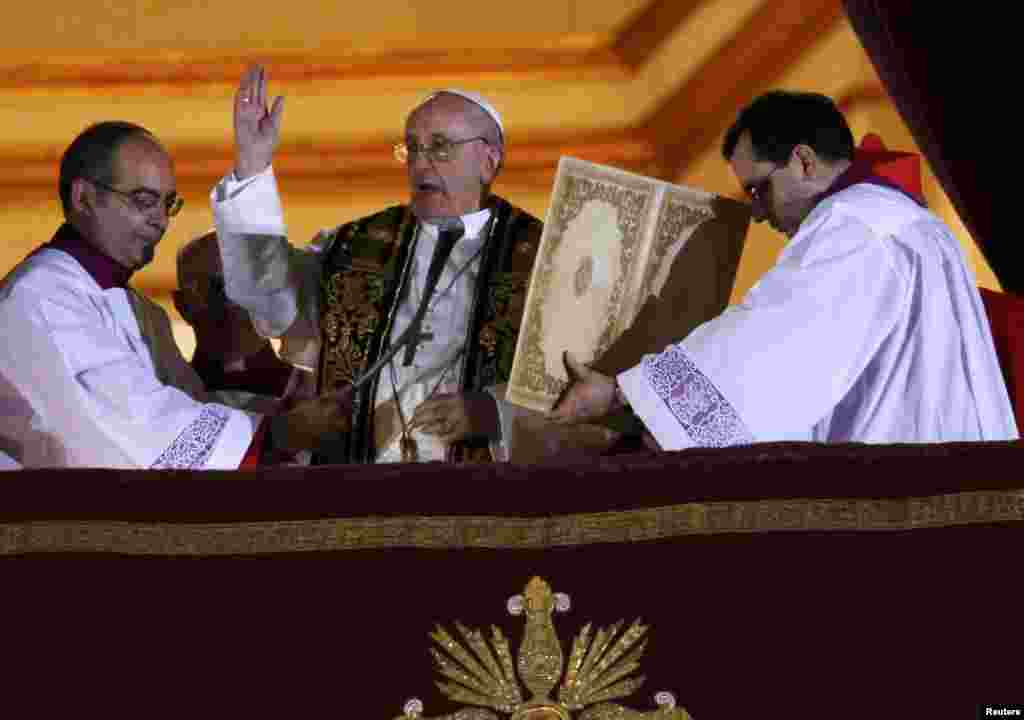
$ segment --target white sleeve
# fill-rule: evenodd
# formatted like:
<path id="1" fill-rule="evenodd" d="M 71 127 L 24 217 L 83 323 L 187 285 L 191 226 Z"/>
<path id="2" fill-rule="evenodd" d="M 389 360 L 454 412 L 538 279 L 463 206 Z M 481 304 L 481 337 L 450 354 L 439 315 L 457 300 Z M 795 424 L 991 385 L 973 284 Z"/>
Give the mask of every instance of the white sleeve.
<path id="1" fill-rule="evenodd" d="M 0 450 L 0 471 L 9 470 L 15 470 L 20 469 L 20 465 L 4 452 Z"/>
<path id="2" fill-rule="evenodd" d="M 25 429 L 26 434 L 35 434 L 36 444 L 62 448 L 39 462 L 94 467 L 178 468 L 189 469 L 237 469 L 251 443 L 261 416 L 217 404 L 198 402 L 183 391 L 160 382 L 144 353 L 148 352 L 142 339 L 127 333 L 104 313 L 103 303 L 93 295 L 59 292 L 43 298 L 32 292 L 21 292 L 5 301 L 0 321 L 3 331 L 19 338 L 18 346 L 8 343 L 1 354 L 6 382 L 34 410 L 35 427 Z"/>
<path id="3" fill-rule="evenodd" d="M 796 236 L 779 262 L 754 286 L 739 305 L 730 308 L 660 354 L 645 356 L 641 364 L 619 376 L 619 382 L 632 407 L 665 450 L 695 445 L 720 446 L 767 440 L 808 439 L 811 428 L 831 411 L 847 393 L 906 311 L 910 295 L 908 272 L 889 242 L 875 235 L 868 226 L 852 217 L 825 214 Z"/>
<path id="4" fill-rule="evenodd" d="M 322 246 L 315 243 L 301 249 L 293 247 L 287 239 L 281 202 L 272 167 L 244 181 L 236 181 L 232 175 L 224 178 L 211 191 L 211 202 L 225 276 L 225 289 L 229 298 L 248 310 L 257 331 L 263 336 L 283 339 L 282 356 L 291 363 L 307 367 L 315 364 L 319 342 L 319 281 L 322 269 Z"/>

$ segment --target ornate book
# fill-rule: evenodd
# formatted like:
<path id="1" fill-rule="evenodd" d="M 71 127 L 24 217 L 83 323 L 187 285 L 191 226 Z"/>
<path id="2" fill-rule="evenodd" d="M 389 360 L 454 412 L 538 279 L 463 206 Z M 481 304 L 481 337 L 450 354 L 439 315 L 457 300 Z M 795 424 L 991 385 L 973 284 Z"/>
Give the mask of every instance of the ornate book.
<path id="1" fill-rule="evenodd" d="M 578 359 L 608 373 L 617 372 L 636 364 L 645 353 L 656 352 L 719 313 L 727 304 L 750 218 L 750 206 L 711 193 L 572 158 L 561 157 L 528 294 L 506 398 L 517 405 L 543 412 L 550 410 L 568 382 L 562 354 L 570 350 Z"/>

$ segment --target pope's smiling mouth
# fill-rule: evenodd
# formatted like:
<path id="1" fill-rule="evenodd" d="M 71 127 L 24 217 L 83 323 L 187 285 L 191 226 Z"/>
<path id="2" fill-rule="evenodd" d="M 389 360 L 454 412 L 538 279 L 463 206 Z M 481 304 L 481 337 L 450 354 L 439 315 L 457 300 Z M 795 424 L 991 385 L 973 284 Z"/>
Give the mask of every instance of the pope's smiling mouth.
<path id="1" fill-rule="evenodd" d="M 440 184 L 428 181 L 424 181 L 416 184 L 416 188 L 417 192 L 442 192 L 443 188 Z"/>

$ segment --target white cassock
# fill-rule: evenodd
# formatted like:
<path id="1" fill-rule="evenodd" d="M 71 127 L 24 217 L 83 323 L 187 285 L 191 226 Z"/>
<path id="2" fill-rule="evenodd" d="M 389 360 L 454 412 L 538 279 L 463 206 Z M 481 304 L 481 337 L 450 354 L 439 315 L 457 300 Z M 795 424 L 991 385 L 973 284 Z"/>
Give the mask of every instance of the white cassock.
<path id="1" fill-rule="evenodd" d="M 0 450 L 0 471 L 7 470 L 16 470 L 22 466 L 6 453 Z"/>
<path id="2" fill-rule="evenodd" d="M 1017 439 L 1018 432 L 976 282 L 958 242 L 939 218 L 893 189 L 862 182 L 824 199 L 813 209 L 783 251 L 776 265 L 735 305 L 659 354 L 645 356 L 639 365 L 619 375 L 619 382 L 632 407 L 664 449 L 787 440 L 882 443 Z"/>
<path id="3" fill-rule="evenodd" d="M 0 413 L 0 445 L 25 467 L 61 467 L 237 469 L 250 445 L 261 416 L 208 401 L 201 382 L 175 345 L 166 312 L 133 290 L 118 288 L 103 290 L 77 261 L 62 250 L 42 249 L 23 261 L 0 284 Z"/>
<path id="4" fill-rule="evenodd" d="M 320 344 L 319 291 L 325 242 L 319 238 L 301 250 L 288 243 L 279 194 L 272 168 L 241 182 L 229 176 L 221 180 L 210 194 L 222 258 L 227 296 L 250 312 L 256 330 L 266 337 L 282 338 L 281 358 L 311 371 L 317 369 Z M 486 209 L 463 217 L 467 233 L 453 248 L 423 322 L 423 332 L 434 336 L 420 343 L 413 364 L 405 368 L 402 350 L 382 369 L 376 399 L 378 409 L 393 398 L 395 386 L 406 423 L 423 400 L 442 392 L 457 392 L 469 315 L 490 211 Z M 390 340 L 395 341 L 410 322 L 418 306 L 437 239 L 437 227 L 420 222 L 410 269 L 410 288 L 398 309 Z M 421 460 L 444 460 L 446 448 L 437 438 L 413 431 Z M 400 434 L 390 433 L 387 442 L 377 443 L 377 462 L 401 462 Z M 505 420 L 516 412 L 495 393 L 505 439 Z M 507 446 L 492 442 L 492 454 L 498 459 L 507 459 Z"/>

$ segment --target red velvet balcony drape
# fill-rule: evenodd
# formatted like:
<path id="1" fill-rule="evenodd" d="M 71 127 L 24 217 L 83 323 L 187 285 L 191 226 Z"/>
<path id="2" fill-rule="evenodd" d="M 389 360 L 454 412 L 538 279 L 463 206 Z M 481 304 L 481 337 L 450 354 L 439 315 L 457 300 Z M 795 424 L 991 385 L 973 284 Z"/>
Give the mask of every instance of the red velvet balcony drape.
<path id="1" fill-rule="evenodd" d="M 1024 266 L 1015 260 L 1017 241 L 1007 236 L 997 237 L 994 220 L 996 179 L 1007 175 L 1016 180 L 1020 125 L 1014 77 L 1005 77 L 1004 68 L 1012 64 L 1015 53 L 1007 35 L 1020 26 L 1010 15 L 1011 4 L 994 3 L 925 5 L 904 0 L 842 0 L 848 17 L 901 115 L 946 192 L 1006 291 L 1024 294 Z"/>
<path id="2" fill-rule="evenodd" d="M 606 458 L 590 462 L 537 465 L 414 465 L 260 469 L 249 472 L 30 470 L 9 474 L 0 483 L 0 591 L 4 708 L 27 707 L 32 718 L 93 714 L 105 717 L 329 717 L 359 720 L 395 719 L 409 696 L 425 700 L 429 718 L 458 710 L 437 691 L 428 635 L 438 623 L 453 633 L 456 619 L 485 632 L 497 624 L 517 653 L 524 623 L 506 612 L 506 600 L 536 574 L 572 598 L 571 611 L 554 619 L 564 647 L 587 621 L 600 626 L 640 618 L 650 626 L 650 643 L 639 665 L 648 682 L 624 705 L 651 711 L 655 691 L 671 690 L 697 720 L 752 718 L 973 718 L 977 703 L 1007 701 L 1020 688 L 1019 551 L 1024 545 L 1024 448 L 1015 443 L 967 443 L 930 446 L 828 446 L 794 443 Z"/>

